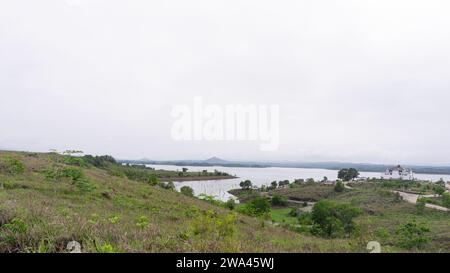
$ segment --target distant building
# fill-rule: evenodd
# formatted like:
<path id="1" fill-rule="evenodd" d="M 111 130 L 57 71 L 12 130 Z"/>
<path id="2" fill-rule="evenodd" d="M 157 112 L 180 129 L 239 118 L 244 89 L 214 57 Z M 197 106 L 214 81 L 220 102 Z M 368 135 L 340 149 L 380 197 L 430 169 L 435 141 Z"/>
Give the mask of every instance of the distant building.
<path id="1" fill-rule="evenodd" d="M 388 179 L 397 179 L 414 180 L 414 171 L 413 173 L 412 169 L 403 167 L 400 165 L 398 165 L 398 166 L 390 168 L 387 169 L 382 177 Z"/>

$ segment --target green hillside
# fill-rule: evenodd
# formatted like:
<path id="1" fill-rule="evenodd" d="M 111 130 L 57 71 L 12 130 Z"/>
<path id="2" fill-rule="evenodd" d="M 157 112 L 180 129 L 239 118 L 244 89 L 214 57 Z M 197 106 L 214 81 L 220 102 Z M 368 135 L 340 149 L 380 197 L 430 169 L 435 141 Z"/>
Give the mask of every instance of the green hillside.
<path id="1" fill-rule="evenodd" d="M 137 170 L 116 164 L 107 158 L 81 158 L 61 155 L 53 153 L 47 154 L 16 152 L 0 152 L 0 252 L 66 252 L 67 243 L 74 240 L 80 243 L 83 252 L 337 252 L 364 251 L 364 246 L 354 246 L 341 239 L 330 240 L 306 236 L 281 228 L 275 227 L 263 220 L 245 216 L 195 198 L 183 195 L 170 189 L 165 189 L 163 185 L 153 178 L 154 171 L 141 169 Z"/>

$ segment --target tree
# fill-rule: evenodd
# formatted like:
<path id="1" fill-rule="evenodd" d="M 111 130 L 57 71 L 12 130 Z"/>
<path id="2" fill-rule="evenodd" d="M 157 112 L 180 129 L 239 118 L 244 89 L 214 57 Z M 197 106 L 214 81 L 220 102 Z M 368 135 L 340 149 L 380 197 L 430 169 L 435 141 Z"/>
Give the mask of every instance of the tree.
<path id="1" fill-rule="evenodd" d="M 359 176 L 359 172 L 355 169 L 354 168 L 350 168 L 348 169 L 341 169 L 338 173 L 338 178 L 343 180 L 344 181 L 349 181 L 354 179 L 358 177 Z"/>
<path id="2" fill-rule="evenodd" d="M 240 184 L 239 184 L 242 189 L 245 190 L 249 190 L 252 186 L 252 182 L 250 180 L 247 180 L 240 182 Z"/>
<path id="3" fill-rule="evenodd" d="M 180 188 L 180 192 L 185 195 L 191 197 L 195 196 L 194 195 L 194 192 L 192 188 L 188 186 L 184 186 Z"/>
<path id="4" fill-rule="evenodd" d="M 273 190 L 277 188 L 278 187 L 278 183 L 276 181 L 272 181 L 271 184 L 272 185 L 268 188 L 271 190 Z"/>
<path id="5" fill-rule="evenodd" d="M 314 205 L 312 212 L 313 230 L 312 230 L 315 234 L 326 237 L 338 237 L 344 234 L 349 234 L 355 229 L 355 225 L 353 221 L 354 218 L 361 214 L 361 210 L 348 204 L 339 204 L 332 201 L 326 200 L 321 200 Z"/>
<path id="6" fill-rule="evenodd" d="M 186 173 L 188 170 L 188 168 L 183 167 L 182 170 L 183 173 Z"/>
<path id="7" fill-rule="evenodd" d="M 285 180 L 283 181 L 279 181 L 278 184 L 279 187 L 283 187 L 289 185 L 289 180 Z"/>
<path id="8" fill-rule="evenodd" d="M 306 183 L 311 184 L 315 183 L 315 180 L 312 178 L 308 178 L 307 180 L 306 178 Z"/>
<path id="9" fill-rule="evenodd" d="M 335 185 L 334 190 L 336 192 L 343 192 L 345 189 L 345 187 L 342 181 L 338 181 Z"/>

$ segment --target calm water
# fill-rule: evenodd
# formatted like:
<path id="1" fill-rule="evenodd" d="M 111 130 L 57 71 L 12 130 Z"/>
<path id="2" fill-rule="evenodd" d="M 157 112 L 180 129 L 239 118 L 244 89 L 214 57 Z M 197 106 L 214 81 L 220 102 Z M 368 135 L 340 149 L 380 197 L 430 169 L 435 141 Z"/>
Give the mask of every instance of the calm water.
<path id="1" fill-rule="evenodd" d="M 177 190 L 184 186 L 190 186 L 194 191 L 195 195 L 205 194 L 214 196 L 218 199 L 225 201 L 232 197 L 228 192 L 230 190 L 240 188 L 239 183 L 243 180 L 251 180 L 253 185 L 257 186 L 268 185 L 273 181 L 301 179 L 313 178 L 316 180 L 322 180 L 324 176 L 331 180 L 337 180 L 338 170 L 315 169 L 299 168 L 280 168 L 276 167 L 264 168 L 246 168 L 226 167 L 216 166 L 212 167 L 192 166 L 185 166 L 191 171 L 199 171 L 206 170 L 210 171 L 219 170 L 239 177 L 235 179 L 176 182 L 174 183 Z M 437 181 L 441 178 L 450 182 L 450 175 L 415 174 L 415 178 L 423 180 Z M 177 170 L 181 171 L 183 167 L 171 165 L 146 165 L 156 169 L 173 170 Z M 361 177 L 377 178 L 381 178 L 381 173 L 371 172 L 361 172 Z"/>

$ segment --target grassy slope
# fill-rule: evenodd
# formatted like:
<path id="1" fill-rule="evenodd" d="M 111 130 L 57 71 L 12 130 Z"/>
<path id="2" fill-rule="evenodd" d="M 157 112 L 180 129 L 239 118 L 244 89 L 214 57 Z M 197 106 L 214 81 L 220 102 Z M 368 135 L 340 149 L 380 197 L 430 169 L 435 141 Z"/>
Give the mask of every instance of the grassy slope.
<path id="1" fill-rule="evenodd" d="M 203 201 L 141 182 L 132 181 L 125 178 L 110 175 L 107 171 L 93 167 L 85 167 L 81 168 L 90 182 L 95 185 L 95 189 L 89 192 L 82 192 L 68 180 L 47 181 L 41 172 L 45 169 L 64 168 L 59 155 L 51 154 L 34 154 L 11 152 L 0 152 L 0 159 L 11 156 L 20 160 L 26 165 L 24 174 L 13 175 L 0 171 L 0 182 L 4 186 L 0 191 L 0 252 L 63 252 L 68 242 L 74 240 L 81 242 L 83 252 L 274 252 L 334 252 L 363 251 L 365 246 L 352 244 L 347 240 L 327 240 L 299 234 L 265 224 L 260 220 L 241 215 L 237 215 L 237 220 L 224 228 L 223 222 L 230 218 L 231 212 Z M 214 211 L 214 216 L 206 217 L 205 211 Z"/>
<path id="2" fill-rule="evenodd" d="M 316 201 L 322 199 L 328 199 L 343 203 L 349 203 L 363 209 L 363 215 L 359 216 L 356 220 L 361 229 L 360 240 L 365 241 L 377 240 L 381 242 L 386 251 L 408 251 L 395 247 L 395 232 L 398 226 L 406 223 L 414 219 L 418 222 L 426 223 L 430 230 L 431 241 L 422 251 L 445 252 L 450 252 L 450 213 L 448 213 L 426 208 L 423 212 L 419 212 L 414 205 L 403 201 L 396 201 L 395 195 L 387 189 L 381 187 L 379 183 L 373 183 L 365 182 L 352 184 L 353 190 L 346 189 L 343 193 L 337 193 L 333 192 L 333 186 L 319 185 L 303 185 L 293 188 L 278 189 L 272 192 L 282 195 L 294 200 L 301 200 Z M 281 218 L 290 221 L 292 220 L 285 211 Z"/>

